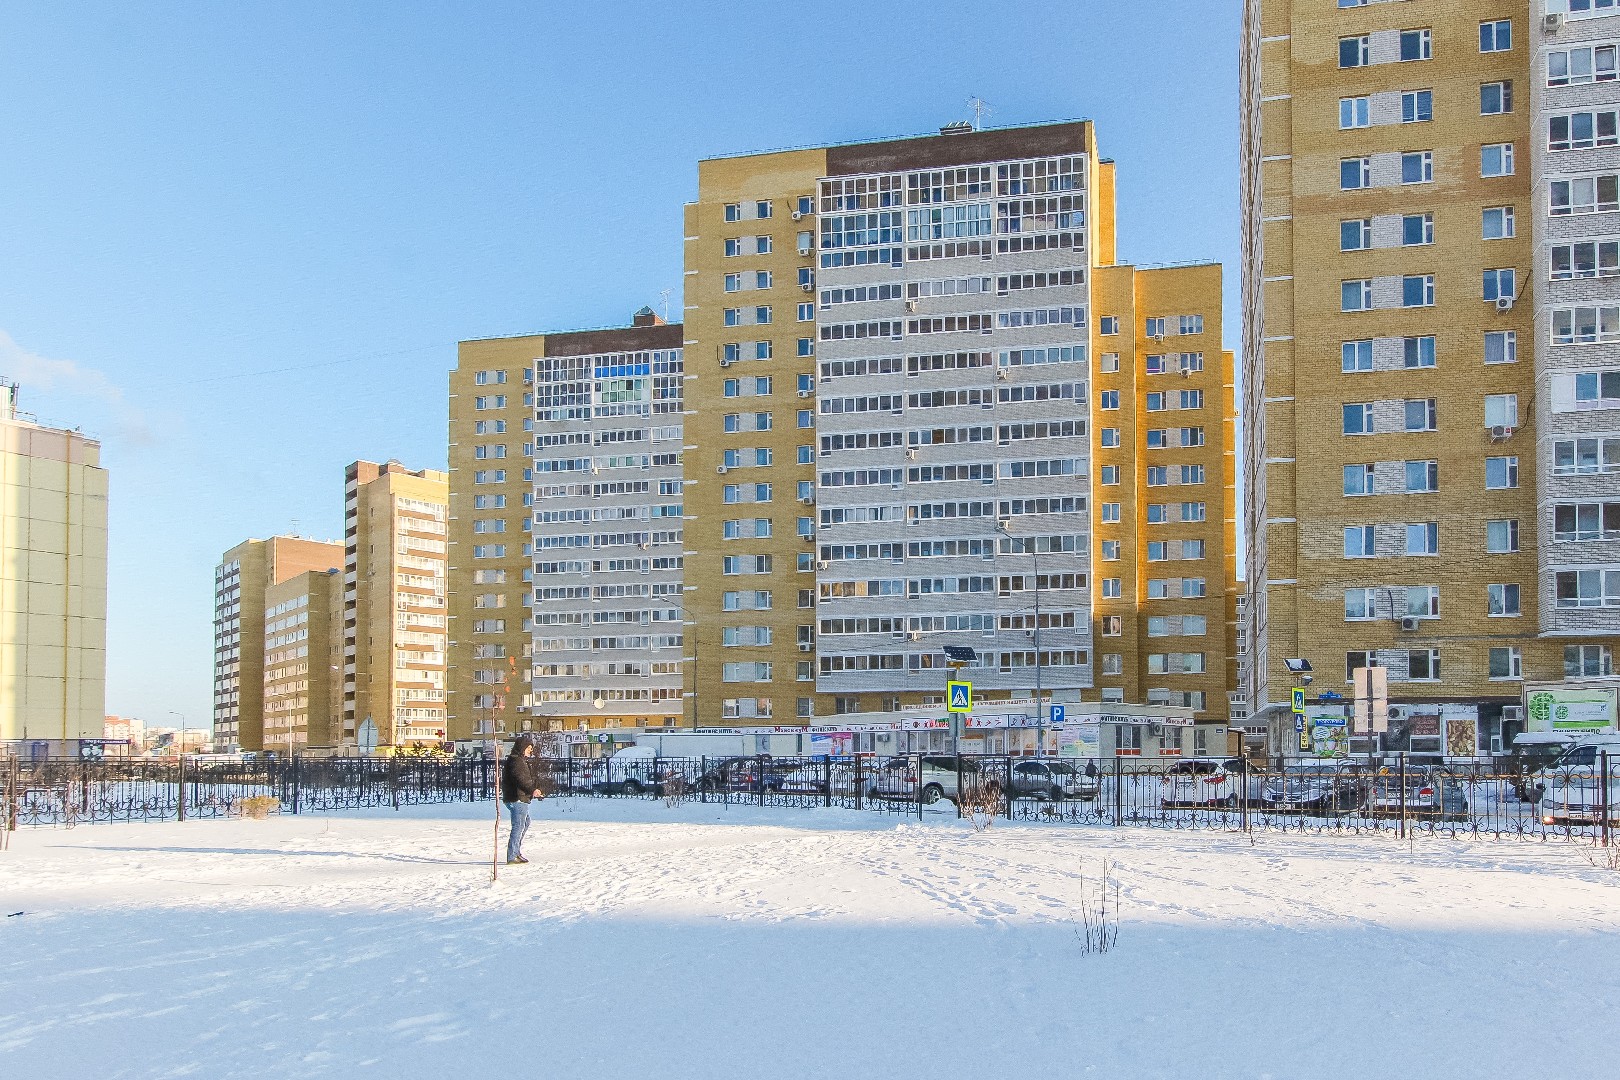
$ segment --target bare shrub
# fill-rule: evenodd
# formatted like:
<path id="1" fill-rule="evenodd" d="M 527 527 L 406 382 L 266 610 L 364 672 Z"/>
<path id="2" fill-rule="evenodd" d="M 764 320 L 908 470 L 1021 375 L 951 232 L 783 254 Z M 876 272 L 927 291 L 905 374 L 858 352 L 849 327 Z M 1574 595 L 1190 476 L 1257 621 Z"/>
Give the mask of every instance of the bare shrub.
<path id="1" fill-rule="evenodd" d="M 232 814 L 256 820 L 262 820 L 279 811 L 281 806 L 280 800 L 272 796 L 254 796 L 235 800 L 231 806 Z"/>
<path id="2" fill-rule="evenodd" d="M 693 787 L 681 770 L 672 768 L 661 778 L 661 793 L 666 806 L 673 808 L 690 800 L 693 793 Z"/>
<path id="3" fill-rule="evenodd" d="M 1611 843 L 1586 852 L 1587 860 L 1596 868 L 1613 872 L 1620 873 L 1620 844 Z"/>
<path id="4" fill-rule="evenodd" d="M 958 794 L 957 805 L 963 819 L 967 820 L 976 832 L 985 832 L 994 825 L 1001 807 L 1001 789 L 997 783 L 975 785 Z"/>
<path id="5" fill-rule="evenodd" d="M 1085 876 L 1081 876 L 1080 924 L 1073 929 L 1083 955 L 1095 955 L 1108 953 L 1117 943 L 1119 926 L 1120 888 L 1118 882 L 1112 878 L 1110 867 L 1106 859 L 1102 863 L 1101 879 L 1094 891 L 1088 886 Z"/>

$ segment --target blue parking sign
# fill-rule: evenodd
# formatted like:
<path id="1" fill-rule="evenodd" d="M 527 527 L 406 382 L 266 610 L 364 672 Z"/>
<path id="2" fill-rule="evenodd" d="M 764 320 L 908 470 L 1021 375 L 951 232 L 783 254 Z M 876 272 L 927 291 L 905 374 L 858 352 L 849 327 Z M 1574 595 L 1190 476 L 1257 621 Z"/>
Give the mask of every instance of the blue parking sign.
<path id="1" fill-rule="evenodd" d="M 1065 722 L 1066 709 L 1064 705 L 1055 704 L 1050 706 L 1050 723 L 1053 725 L 1059 725 Z"/>

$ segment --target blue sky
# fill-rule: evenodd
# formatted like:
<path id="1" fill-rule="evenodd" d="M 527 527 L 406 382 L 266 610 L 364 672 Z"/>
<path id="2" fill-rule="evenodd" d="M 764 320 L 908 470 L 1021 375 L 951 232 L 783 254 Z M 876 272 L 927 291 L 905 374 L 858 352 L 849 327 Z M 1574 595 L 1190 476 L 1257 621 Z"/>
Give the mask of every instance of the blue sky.
<path id="1" fill-rule="evenodd" d="M 694 5 L 634 3 L 62 4 L 9 2 L 0 12 L 0 372 L 24 383 L 24 408 L 100 435 L 112 485 L 108 710 L 162 723 L 177 709 L 195 726 L 209 712 L 213 564 L 240 539 L 296 529 L 324 539 L 340 536 L 343 467 L 357 457 L 445 467 L 446 377 L 459 339 L 615 323 L 681 285 L 681 204 L 694 196 L 697 159 L 718 154 L 926 132 L 965 116 L 972 94 L 991 103 L 990 126 L 1079 117 L 1095 119 L 1103 152 L 1119 161 L 1121 259 L 1145 263 L 1219 259 L 1227 265 L 1226 343 L 1237 341 L 1237 7 L 1169 0 L 1133 15 L 1128 48 L 1119 4 L 827 2 Z"/>

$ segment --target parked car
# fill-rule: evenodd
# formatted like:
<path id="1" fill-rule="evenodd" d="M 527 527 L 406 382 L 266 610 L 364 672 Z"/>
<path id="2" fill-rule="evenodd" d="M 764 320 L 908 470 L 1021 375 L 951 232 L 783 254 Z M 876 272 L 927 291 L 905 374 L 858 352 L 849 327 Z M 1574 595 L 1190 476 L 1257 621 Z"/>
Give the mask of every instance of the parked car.
<path id="1" fill-rule="evenodd" d="M 1365 809 L 1372 816 L 1399 815 L 1403 810 L 1408 817 L 1438 819 L 1455 821 L 1468 819 L 1468 806 L 1464 785 L 1461 780 L 1449 776 L 1439 769 L 1423 766 L 1408 766 L 1404 779 L 1404 801 L 1402 777 L 1398 769 L 1386 766 L 1368 780 Z"/>
<path id="2" fill-rule="evenodd" d="M 1523 802 L 1539 802 L 1546 789 L 1541 774 L 1576 743 L 1575 736 L 1566 732 L 1524 732 L 1515 737 L 1503 771 L 1510 776 L 1515 796 Z"/>
<path id="3" fill-rule="evenodd" d="M 985 769 L 977 759 L 943 755 L 926 755 L 921 758 L 920 776 L 917 782 L 921 784 L 921 802 L 931 805 L 943 797 L 957 802 L 963 789 L 980 792 L 991 798 L 999 798 L 1003 788 L 1000 778 L 991 770 Z"/>
<path id="4" fill-rule="evenodd" d="M 1364 798 L 1362 777 L 1354 766 L 1331 763 L 1312 763 L 1288 768 L 1268 778 L 1261 787 L 1261 801 L 1267 808 L 1287 810 L 1306 810 L 1324 813 L 1347 812 L 1361 807 Z"/>
<path id="5" fill-rule="evenodd" d="M 759 759 L 751 757 L 729 757 L 712 763 L 696 780 L 695 785 L 699 791 L 710 793 L 735 792 L 756 793 L 759 789 L 762 773 L 759 764 Z"/>
<path id="6" fill-rule="evenodd" d="M 1606 732 L 1584 738 L 1537 775 L 1541 790 L 1540 811 L 1542 822 L 1548 825 L 1600 825 L 1606 816 L 1611 824 L 1620 823 L 1620 734 Z M 1608 776 L 1601 775 L 1604 754 L 1608 761 Z"/>
<path id="7" fill-rule="evenodd" d="M 1240 798 L 1238 787 L 1242 778 L 1241 761 L 1209 758 L 1192 758 L 1176 762 L 1168 768 L 1161 781 L 1161 806 L 1165 808 L 1235 806 Z"/>
<path id="8" fill-rule="evenodd" d="M 1055 801 L 1065 799 L 1094 800 L 1100 792 L 1100 781 L 1094 772 L 1090 775 L 1070 762 L 1026 760 L 1015 762 L 1012 766 L 1009 786 L 1014 798 L 1034 798 Z"/>

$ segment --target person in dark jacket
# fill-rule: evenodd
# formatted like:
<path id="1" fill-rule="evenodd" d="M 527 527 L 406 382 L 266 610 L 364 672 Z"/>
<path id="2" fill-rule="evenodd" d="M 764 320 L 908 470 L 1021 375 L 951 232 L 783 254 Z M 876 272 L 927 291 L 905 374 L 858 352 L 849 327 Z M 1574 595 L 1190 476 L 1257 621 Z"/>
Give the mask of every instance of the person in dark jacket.
<path id="1" fill-rule="evenodd" d="M 529 736 L 523 735 L 515 740 L 503 766 L 500 782 L 501 797 L 510 815 L 511 827 L 507 849 L 507 864 L 528 863 L 521 850 L 522 842 L 530 824 L 529 804 L 540 786 L 534 757 L 535 747 Z"/>

